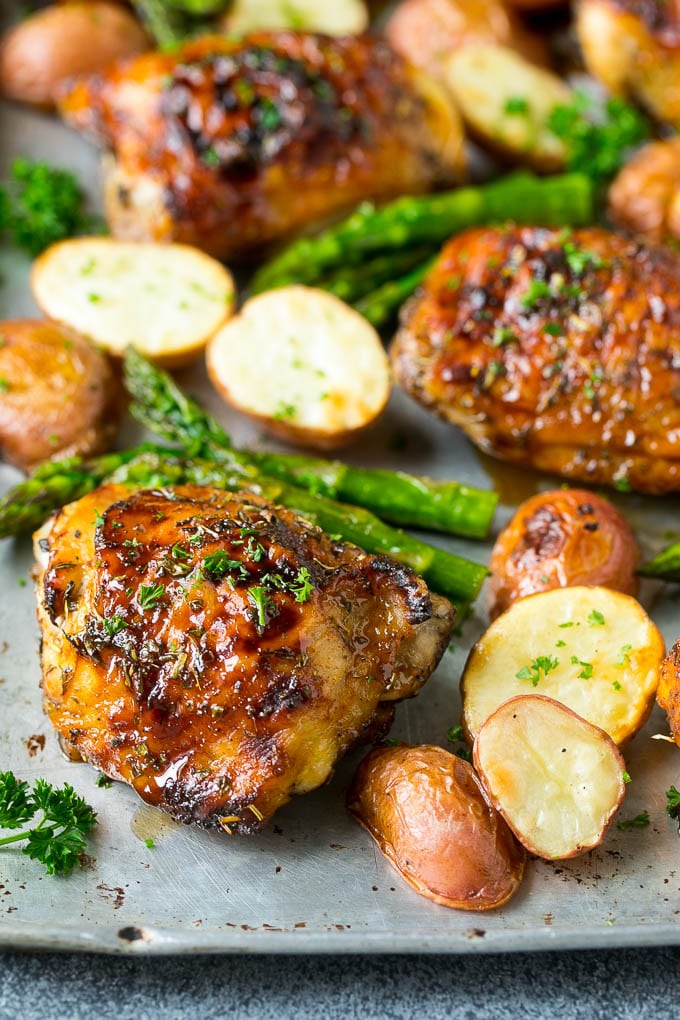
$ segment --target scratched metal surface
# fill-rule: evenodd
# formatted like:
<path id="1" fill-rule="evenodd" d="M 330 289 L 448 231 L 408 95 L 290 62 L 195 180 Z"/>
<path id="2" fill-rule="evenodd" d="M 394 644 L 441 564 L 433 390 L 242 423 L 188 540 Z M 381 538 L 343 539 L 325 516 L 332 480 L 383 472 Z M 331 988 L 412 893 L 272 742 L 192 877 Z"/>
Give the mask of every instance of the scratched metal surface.
<path id="1" fill-rule="evenodd" d="M 505 909 L 488 914 L 457 912 L 429 903 L 404 884 L 344 810 L 345 789 L 360 754 L 342 763 L 330 785 L 285 807 L 263 835 L 246 841 L 204 833 L 171 823 L 157 810 L 143 806 L 127 787 L 96 788 L 93 768 L 65 761 L 41 709 L 34 600 L 28 575 L 32 561 L 29 541 L 0 542 L 0 766 L 29 779 L 45 775 L 54 783 L 71 782 L 95 807 L 99 815 L 89 865 L 67 879 L 42 878 L 40 866 L 15 851 L 0 853 L 0 946 L 136 953 L 205 952 L 468 952 L 680 943 L 680 843 L 673 825 L 664 815 L 664 791 L 672 782 L 680 786 L 680 755 L 675 747 L 649 738 L 665 726 L 659 710 L 627 751 L 628 768 L 633 778 L 623 810 L 625 818 L 649 810 L 651 827 L 627 833 L 613 830 L 602 847 L 580 860 L 559 863 L 531 862 L 521 891 Z M 503 523 L 515 503 L 550 482 L 530 473 L 510 472 L 484 463 L 458 433 L 433 420 L 401 396 L 396 394 L 381 425 L 348 456 L 363 464 L 399 467 L 500 487 L 504 500 L 496 525 Z M 459 717 L 458 682 L 466 654 L 485 624 L 481 612 L 470 620 L 418 700 L 400 706 L 393 735 L 415 742 L 446 743 L 446 731 Z M 13 153 L 45 156 L 75 168 L 96 192 L 97 162 L 89 147 L 48 117 L 0 106 L 0 162 L 7 164 Z M 648 549 L 660 547 L 667 529 L 679 529 L 680 499 L 644 501 L 630 496 L 619 501 L 637 527 Z M 0 259 L 2 317 L 35 313 L 28 290 L 28 262 L 2 249 Z M 680 632 L 678 594 L 650 587 L 645 598 L 669 642 Z M 209 396 L 205 396 L 239 443 L 263 441 L 250 427 Z M 450 547 L 486 558 L 490 548 L 449 542 Z M 0 467 L 1 491 L 19 479 L 13 469 Z M 198 368 L 185 379 L 198 393 L 206 385 Z M 397 455 L 391 449 L 395 432 L 407 438 L 406 450 Z"/>

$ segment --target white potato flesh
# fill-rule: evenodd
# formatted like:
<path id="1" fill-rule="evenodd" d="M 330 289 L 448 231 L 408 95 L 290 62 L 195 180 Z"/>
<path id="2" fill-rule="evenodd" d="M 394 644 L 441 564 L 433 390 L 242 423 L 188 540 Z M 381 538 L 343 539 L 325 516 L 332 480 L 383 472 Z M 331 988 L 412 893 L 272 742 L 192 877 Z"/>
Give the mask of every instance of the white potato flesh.
<path id="1" fill-rule="evenodd" d="M 480 44 L 465 46 L 448 58 L 445 67 L 445 80 L 457 103 L 465 121 L 481 141 L 518 159 L 545 170 L 558 169 L 565 164 L 565 152 L 563 144 L 547 127 L 549 115 L 555 106 L 570 102 L 574 95 L 558 76 L 532 64 L 515 51 L 507 47 Z"/>
<path id="2" fill-rule="evenodd" d="M 486 721 L 476 737 L 474 748 L 474 763 L 491 802 L 500 812 L 521 843 L 531 852 L 548 859 L 568 858 L 592 848 L 600 843 L 625 795 L 625 764 L 616 746 L 604 732 L 552 699 L 526 694 L 506 702 Z"/>
<path id="3" fill-rule="evenodd" d="M 332 35 L 357 34 L 366 30 L 369 21 L 368 10 L 362 0 L 280 0 L 236 0 L 229 9 L 225 22 L 227 30 L 233 32 L 248 32 L 261 29 L 285 29 L 324 33 Z"/>
<path id="4" fill-rule="evenodd" d="M 232 276 L 220 263 L 190 246 L 174 244 L 132 243 L 105 238 L 80 238 L 59 243 L 47 249 L 34 264 L 31 281 L 35 301 L 48 317 L 87 336 L 115 356 L 120 356 L 128 345 L 134 345 L 149 358 L 169 365 L 182 364 L 192 359 L 233 312 L 235 290 Z"/>
<path id="5" fill-rule="evenodd" d="M 658 630 L 639 603 L 631 597 L 602 587 L 575 586 L 543 592 L 521 599 L 495 620 L 471 651 L 462 677 L 463 721 L 466 732 L 472 739 L 492 713 L 504 702 L 517 695 L 535 693 L 554 698 L 606 732 L 619 745 L 632 736 L 644 724 L 653 706 L 665 644 Z"/>
<path id="6" fill-rule="evenodd" d="M 207 348 L 207 367 L 212 382 L 227 401 L 279 435 L 301 444 L 330 448 L 343 444 L 376 419 L 385 407 L 390 393 L 389 363 L 378 334 L 365 319 L 342 301 L 322 290 L 300 286 L 288 286 L 263 293 L 247 302 L 240 313 L 221 329 Z"/>

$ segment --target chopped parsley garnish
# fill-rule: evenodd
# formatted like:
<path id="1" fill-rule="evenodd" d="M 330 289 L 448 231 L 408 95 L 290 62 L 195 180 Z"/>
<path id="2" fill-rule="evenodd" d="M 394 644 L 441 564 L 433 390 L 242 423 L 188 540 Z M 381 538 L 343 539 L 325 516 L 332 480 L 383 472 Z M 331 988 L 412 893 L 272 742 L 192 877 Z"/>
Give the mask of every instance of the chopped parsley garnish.
<path id="1" fill-rule="evenodd" d="M 596 610 L 592 610 L 587 619 L 588 624 L 592 627 L 605 626 L 605 619 L 602 613 Z"/>
<path id="2" fill-rule="evenodd" d="M 257 613 L 257 626 L 260 633 L 264 630 L 275 608 L 275 604 L 264 586 L 253 586 L 248 591 L 248 596 L 255 608 Z"/>
<path id="3" fill-rule="evenodd" d="M 95 785 L 99 788 L 107 789 L 112 787 L 113 783 L 112 779 L 103 773 L 99 773 L 95 782 Z"/>
<path id="4" fill-rule="evenodd" d="M 150 849 L 155 847 L 155 844 L 153 838 L 149 837 L 144 840 L 144 842 L 146 847 Z"/>
<path id="5" fill-rule="evenodd" d="M 632 647 L 630 644 L 626 644 L 621 647 L 619 657 L 613 665 L 618 668 L 623 668 L 630 665 L 630 652 L 632 651 Z"/>
<path id="6" fill-rule="evenodd" d="M 651 131 L 649 122 L 634 106 L 619 98 L 609 99 L 600 115 L 589 97 L 582 92 L 577 92 L 572 102 L 554 107 L 548 119 L 548 129 L 564 143 L 567 154 L 568 169 L 583 173 L 597 183 L 605 184 L 617 173 L 631 148 L 650 137 Z"/>
<path id="7" fill-rule="evenodd" d="M 650 819 L 648 811 L 645 810 L 633 818 L 617 822 L 617 828 L 622 831 L 629 831 L 635 829 L 640 829 L 648 827 L 650 823 Z"/>
<path id="8" fill-rule="evenodd" d="M 104 627 L 109 637 L 113 637 L 123 629 L 127 627 L 127 622 L 119 615 L 115 615 L 103 620 Z"/>
<path id="9" fill-rule="evenodd" d="M 614 690 L 619 691 L 623 688 L 621 684 L 617 679 L 612 682 L 612 686 Z"/>
<path id="10" fill-rule="evenodd" d="M 666 812 L 670 818 L 680 819 L 680 792 L 673 784 L 666 792 Z"/>
<path id="11" fill-rule="evenodd" d="M 153 585 L 141 585 L 139 589 L 138 598 L 140 607 L 144 610 L 157 607 L 158 602 L 165 596 L 165 587 L 161 584 L 155 584 Z"/>
<path id="12" fill-rule="evenodd" d="M 573 621 L 568 621 L 562 623 L 558 625 L 560 629 L 570 628 L 574 626 L 575 625 Z"/>
<path id="13" fill-rule="evenodd" d="M 208 578 L 213 581 L 218 581 L 224 578 L 229 572 L 234 571 L 238 573 L 241 578 L 245 578 L 248 572 L 242 563 L 238 560 L 231 559 L 224 550 L 219 550 L 208 555 L 203 559 L 202 568 Z"/>
<path id="14" fill-rule="evenodd" d="M 279 404 L 272 417 L 276 420 L 282 420 L 293 419 L 296 415 L 297 411 L 297 407 L 292 404 L 283 402 Z"/>
<path id="15" fill-rule="evenodd" d="M 504 108 L 504 113 L 511 115 L 528 115 L 530 107 L 527 98 L 519 96 L 512 96 L 507 99 Z"/>
<path id="16" fill-rule="evenodd" d="M 571 663 L 575 665 L 579 665 L 582 667 L 581 671 L 576 675 L 580 679 L 588 679 L 592 678 L 594 668 L 592 663 L 581 660 L 573 654 L 571 658 Z"/>
<path id="17" fill-rule="evenodd" d="M 625 770 L 622 772 L 622 776 L 623 782 L 628 785 L 631 781 L 631 777 L 629 773 Z"/>
<path id="18" fill-rule="evenodd" d="M 447 732 L 447 741 L 457 746 L 453 748 L 453 753 L 465 761 L 472 762 L 472 751 L 465 741 L 463 728 L 459 725 L 454 725 Z"/>
<path id="19" fill-rule="evenodd" d="M 500 326 L 495 329 L 492 339 L 492 346 L 498 348 L 514 342 L 518 342 L 518 337 L 511 328 L 504 326 Z"/>
<path id="20" fill-rule="evenodd" d="M 173 559 L 180 561 L 186 561 L 190 559 L 190 553 L 181 547 L 179 544 L 175 544 L 171 549 L 171 555 Z M 135 539 L 135 544 L 138 544 Z"/>
<path id="21" fill-rule="evenodd" d="M 606 267 L 607 263 L 603 260 L 595 253 L 580 248 L 572 241 L 566 241 L 563 245 L 563 249 L 568 266 L 572 273 L 577 276 L 581 276 L 588 268 L 597 269 Z"/>
<path id="22" fill-rule="evenodd" d="M 553 297 L 549 284 L 542 280 L 532 279 L 527 289 L 521 297 L 520 302 L 523 309 L 528 310 L 535 308 L 539 301 L 546 297 Z"/>
<path id="23" fill-rule="evenodd" d="M 69 171 L 51 166 L 47 163 L 20 158 L 14 161 L 11 170 L 11 180 L 4 186 L 0 187 L 0 230 L 18 247 L 35 257 L 52 244 L 86 230 L 92 230 L 93 221 L 83 211 L 84 197 L 76 177 Z"/>
<path id="24" fill-rule="evenodd" d="M 0 828 L 20 831 L 0 839 L 0 847 L 19 842 L 27 841 L 21 852 L 41 862 L 49 875 L 67 874 L 78 863 L 86 846 L 86 836 L 96 823 L 96 813 L 68 783 L 57 789 L 43 779 L 36 780 L 31 791 L 27 782 L 18 780 L 11 771 L 0 772 Z M 29 828 L 23 828 L 27 822 L 32 822 L 40 812 L 38 823 Z"/>
<path id="25" fill-rule="evenodd" d="M 551 672 L 557 668 L 560 660 L 552 656 L 538 656 L 527 666 L 522 667 L 516 674 L 516 678 L 530 681 L 535 688 L 538 685 L 542 677 L 544 678 Z"/>
<path id="26" fill-rule="evenodd" d="M 104 518 L 99 511 L 95 509 L 95 516 L 94 523 L 95 527 L 103 526 L 104 522 Z"/>
<path id="27" fill-rule="evenodd" d="M 555 337 L 564 335 L 564 330 L 563 326 L 558 323 L 554 322 L 550 322 L 543 326 L 542 331 L 545 334 Z"/>
<path id="28" fill-rule="evenodd" d="M 313 587 L 311 580 L 311 576 L 308 569 L 303 566 L 299 570 L 295 581 L 289 585 L 289 590 L 294 594 L 296 602 L 303 603 L 309 600 Z"/>

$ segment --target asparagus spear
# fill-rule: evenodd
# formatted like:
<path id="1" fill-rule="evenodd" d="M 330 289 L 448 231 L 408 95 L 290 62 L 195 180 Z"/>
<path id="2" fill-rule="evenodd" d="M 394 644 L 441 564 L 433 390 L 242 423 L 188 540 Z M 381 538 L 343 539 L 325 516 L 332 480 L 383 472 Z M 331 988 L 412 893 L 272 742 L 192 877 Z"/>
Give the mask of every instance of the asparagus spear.
<path id="1" fill-rule="evenodd" d="M 517 173 L 487 185 L 468 187 L 429 196 L 404 196 L 378 209 L 371 203 L 363 203 L 349 218 L 317 236 L 296 241 L 255 275 L 251 287 L 253 293 L 290 283 L 316 284 L 330 271 L 361 254 L 384 252 L 418 244 L 430 244 L 434 250 L 453 234 L 472 226 L 509 220 L 529 224 L 572 226 L 587 224 L 593 217 L 593 187 L 587 176 L 576 173 L 539 178 L 527 173 Z"/>
<path id="2" fill-rule="evenodd" d="M 364 508 L 343 504 L 262 475 L 249 485 L 238 472 L 223 464 L 198 458 L 185 459 L 166 452 L 147 451 L 118 468 L 109 479 L 142 488 L 183 484 L 209 485 L 233 491 L 247 487 L 273 502 L 292 510 L 330 534 L 357 545 L 371 553 L 388 555 L 407 565 L 423 577 L 434 590 L 452 600 L 461 608 L 474 601 L 488 572 L 485 567 L 426 543 L 386 524 Z"/>
<path id="3" fill-rule="evenodd" d="M 329 497 L 357 504 L 394 523 L 453 533 L 467 537 L 483 538 L 487 535 L 497 501 L 497 494 L 450 482 L 440 482 L 404 473 L 356 468 L 336 461 L 292 455 L 235 451 L 222 427 L 194 401 L 184 394 L 168 374 L 152 365 L 135 350 L 129 347 L 125 355 L 126 385 L 133 398 L 131 413 L 143 424 L 166 440 L 180 445 L 187 455 L 216 460 L 226 466 L 260 476 L 264 474 Z"/>
<path id="4" fill-rule="evenodd" d="M 399 308 L 408 297 L 410 297 L 423 280 L 434 263 L 436 257 L 432 257 L 425 262 L 410 271 L 399 279 L 387 282 L 353 304 L 354 307 L 378 329 L 384 326 L 397 315 Z"/>
<path id="5" fill-rule="evenodd" d="M 319 282 L 319 286 L 345 301 L 353 303 L 373 291 L 381 285 L 390 281 L 420 264 L 432 254 L 430 246 L 419 246 L 415 248 L 409 248 L 401 252 L 388 252 L 357 266 L 342 267 Z"/>
<path id="6" fill-rule="evenodd" d="M 642 576 L 661 579 L 670 582 L 680 582 L 680 542 L 675 542 L 664 549 L 651 560 L 639 567 L 637 572 Z"/>

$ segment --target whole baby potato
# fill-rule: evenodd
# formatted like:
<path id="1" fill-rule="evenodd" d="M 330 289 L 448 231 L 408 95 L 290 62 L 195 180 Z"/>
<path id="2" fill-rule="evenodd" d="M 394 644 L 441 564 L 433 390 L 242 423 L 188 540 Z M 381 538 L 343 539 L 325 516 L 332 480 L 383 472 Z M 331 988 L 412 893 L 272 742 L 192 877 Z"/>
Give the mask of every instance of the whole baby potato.
<path id="1" fill-rule="evenodd" d="M 459 909 L 484 910 L 502 906 L 520 886 L 526 855 L 502 818 L 485 799 L 480 782 L 471 766 L 460 758 L 434 745 L 402 746 L 376 748 L 360 764 L 348 796 L 348 809 L 374 838 L 380 849 L 406 881 L 423 896 L 439 904 Z"/>
<path id="2" fill-rule="evenodd" d="M 52 323 L 26 320 L 0 322 L 0 449 L 3 459 L 21 468 L 28 469 L 49 458 L 102 452 L 109 447 L 114 437 L 122 404 L 122 388 L 106 356 L 80 335 Z"/>
<path id="3" fill-rule="evenodd" d="M 102 0 L 91 2 L 77 2 L 73 1 L 48 7 L 27 18 L 8 31 L 0 44 L 0 93 L 6 97 L 40 107 L 50 107 L 62 82 L 74 75 L 96 72 L 115 60 L 143 52 L 151 47 L 145 31 L 132 14 L 119 4 Z"/>
<path id="4" fill-rule="evenodd" d="M 491 619 L 495 619 L 517 600 L 528 595 L 561 587 L 584 585 L 606 587 L 634 596 L 639 588 L 635 571 L 641 555 L 634 534 L 622 514 L 608 501 L 585 490 L 561 489 L 538 494 L 522 504 L 496 541 L 490 562 L 491 578 L 488 591 L 488 608 Z"/>

